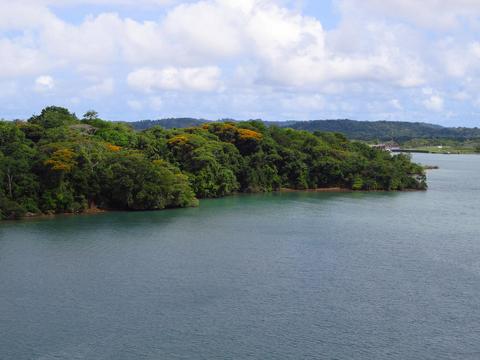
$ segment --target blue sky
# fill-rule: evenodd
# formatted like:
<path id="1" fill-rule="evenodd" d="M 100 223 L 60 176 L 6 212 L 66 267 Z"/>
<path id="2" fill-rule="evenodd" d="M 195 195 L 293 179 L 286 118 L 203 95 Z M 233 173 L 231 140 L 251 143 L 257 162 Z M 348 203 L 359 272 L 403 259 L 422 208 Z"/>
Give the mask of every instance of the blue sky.
<path id="1" fill-rule="evenodd" d="M 27 118 L 49 105 L 65 106 L 80 115 L 93 108 L 105 119 L 131 121 L 140 119 L 187 116 L 209 118 L 261 118 L 267 120 L 344 118 L 367 120 L 425 121 L 451 126 L 480 126 L 480 2 L 472 0 L 251 0 L 29 0 L 0 0 L 0 118 Z"/>

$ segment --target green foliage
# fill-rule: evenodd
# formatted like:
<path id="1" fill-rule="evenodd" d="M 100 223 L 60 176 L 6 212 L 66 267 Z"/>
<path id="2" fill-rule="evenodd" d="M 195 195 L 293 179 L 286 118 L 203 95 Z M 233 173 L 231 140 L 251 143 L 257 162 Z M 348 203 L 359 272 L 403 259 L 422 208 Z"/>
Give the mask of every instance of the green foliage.
<path id="1" fill-rule="evenodd" d="M 42 110 L 41 114 L 32 116 L 29 120 L 30 123 L 42 126 L 44 129 L 59 127 L 74 124 L 78 122 L 77 117 L 66 109 L 61 107 L 54 106 L 50 106 Z"/>
<path id="2" fill-rule="evenodd" d="M 169 207 L 182 207 L 195 205 L 194 195 L 188 184 L 188 178 L 166 161 L 158 160 L 152 161 L 146 158 L 142 153 L 132 151 L 111 154 L 100 171 L 101 184 L 101 203 L 107 207 L 120 209 L 135 210 L 150 210 L 163 209 Z"/>
<path id="3" fill-rule="evenodd" d="M 84 124 L 90 125 L 96 128 L 95 135 L 100 138 L 107 142 L 111 143 L 118 146 L 134 148 L 137 144 L 137 133 L 134 132 L 131 127 L 125 124 L 120 123 L 106 122 L 97 118 L 95 119 L 88 119 L 83 121 Z"/>
<path id="4" fill-rule="evenodd" d="M 170 129 L 183 128 L 199 126 L 209 121 L 204 120 L 189 118 L 170 118 L 172 119 L 152 120 L 143 120 L 131 123 L 135 130 L 141 131 L 149 129 L 156 126 L 161 127 L 165 129 Z"/>
<path id="5" fill-rule="evenodd" d="M 0 217 L 14 219 L 29 213 L 77 213 L 96 207 L 111 209 L 150 210 L 197 205 L 197 198 L 218 197 L 238 192 L 274 191 L 282 188 L 305 189 L 323 187 L 341 187 L 356 190 L 385 190 L 426 189 L 426 182 L 423 168 L 411 162 L 410 157 L 403 155 L 392 156 L 388 153 L 357 142 L 350 142 L 342 134 L 300 131 L 273 126 L 267 127 L 260 121 L 207 123 L 197 127 L 168 130 L 157 126 L 138 133 L 126 124 L 102 121 L 96 112 L 88 111 L 81 122 L 65 108 L 49 107 L 26 122 L 0 122 Z"/>
<path id="6" fill-rule="evenodd" d="M 89 110 L 83 115 L 83 119 L 86 120 L 94 120 L 98 119 L 98 112 L 97 112 L 93 110 Z"/>
<path id="7" fill-rule="evenodd" d="M 242 160 L 237 148 L 229 143 L 221 142 L 216 136 L 212 138 L 209 132 L 205 130 L 193 131 L 192 129 L 188 129 L 183 133 L 170 137 L 167 143 L 170 154 L 170 159 L 189 175 L 191 184 L 198 197 L 217 197 L 229 194 L 237 190 L 239 186 L 235 175 L 239 169 L 239 165 Z"/>
<path id="8" fill-rule="evenodd" d="M 457 141 L 462 141 L 480 137 L 480 129 L 476 128 L 449 128 L 427 123 L 411 122 L 377 121 L 332 120 L 315 120 L 311 121 L 296 121 L 285 124 L 279 124 L 282 126 L 287 126 L 297 130 L 320 131 L 342 133 L 350 139 L 379 142 L 394 141 L 402 144 L 409 141 L 416 140 L 427 140 L 430 142 L 450 140 Z"/>
<path id="9" fill-rule="evenodd" d="M 23 206 L 14 201 L 9 199 L 3 196 L 1 197 L 0 198 L 0 219 L 19 219 L 26 215 L 27 211 Z"/>
<path id="10" fill-rule="evenodd" d="M 264 126 L 290 128 L 297 130 L 305 130 L 311 132 L 318 132 L 340 133 L 352 140 L 358 140 L 370 142 L 384 142 L 393 141 L 401 144 L 409 148 L 416 148 L 420 146 L 446 145 L 449 146 L 457 145 L 474 141 L 478 142 L 480 138 L 480 129 L 476 127 L 474 128 L 456 127 L 445 127 L 438 125 L 416 122 L 378 121 L 359 121 L 344 119 L 331 120 L 291 121 L 274 122 L 270 121 L 263 122 L 255 121 L 250 121 L 249 124 L 260 123 Z M 153 126 L 161 126 L 168 129 L 173 128 L 183 128 L 193 126 L 199 126 L 209 122 L 205 120 L 197 119 L 180 119 L 147 120 L 131 123 L 134 128 L 138 130 L 143 130 Z"/>

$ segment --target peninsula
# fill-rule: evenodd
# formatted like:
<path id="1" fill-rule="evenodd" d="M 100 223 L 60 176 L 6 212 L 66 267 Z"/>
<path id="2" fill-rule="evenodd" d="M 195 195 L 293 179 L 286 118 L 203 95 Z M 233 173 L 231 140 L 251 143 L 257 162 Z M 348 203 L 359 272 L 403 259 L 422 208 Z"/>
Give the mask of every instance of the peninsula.
<path id="1" fill-rule="evenodd" d="M 80 119 L 65 108 L 50 106 L 26 121 L 0 121 L 0 212 L 3 219 L 20 218 L 28 214 L 80 213 L 92 209 L 153 210 L 197 205 L 198 199 L 220 197 L 239 192 L 267 192 L 285 188 L 302 190 L 324 188 L 338 188 L 354 190 L 424 190 L 427 186 L 423 167 L 412 162 L 407 154 L 394 155 L 359 142 L 348 140 L 343 134 L 317 131 L 311 132 L 266 125 L 259 121 L 229 122 L 212 122 L 181 129 L 166 129 L 156 126 L 138 132 L 127 124 L 100 120 L 96 112 L 90 110 Z"/>

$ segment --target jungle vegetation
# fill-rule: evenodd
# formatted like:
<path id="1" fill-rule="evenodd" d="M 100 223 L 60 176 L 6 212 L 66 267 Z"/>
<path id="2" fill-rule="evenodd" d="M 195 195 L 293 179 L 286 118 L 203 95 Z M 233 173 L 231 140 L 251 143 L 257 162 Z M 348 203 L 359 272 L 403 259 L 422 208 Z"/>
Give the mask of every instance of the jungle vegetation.
<path id="1" fill-rule="evenodd" d="M 437 145 L 461 147 L 469 148 L 471 153 L 476 147 L 480 147 L 480 128 L 454 127 L 444 127 L 439 125 L 416 122 L 382 121 L 360 121 L 344 119 L 337 120 L 284 121 L 279 122 L 269 121 L 263 122 L 268 126 L 276 126 L 298 130 L 336 132 L 344 134 L 348 139 L 364 141 L 370 143 L 396 142 L 406 148 L 418 147 L 419 143 L 423 146 L 433 146 Z M 136 130 L 143 130 L 158 124 L 165 128 L 180 128 L 198 125 L 208 122 L 207 120 L 186 118 L 176 118 L 172 119 L 147 120 L 130 123 Z"/>
<path id="2" fill-rule="evenodd" d="M 311 189 L 322 187 L 340 187 L 355 190 L 385 190 L 426 189 L 425 171 L 406 155 L 392 155 L 384 151 L 373 149 L 364 144 L 347 140 L 345 136 L 337 133 L 300 131 L 264 125 L 261 121 L 231 122 L 213 122 L 194 127 L 168 130 L 157 126 L 138 132 L 126 124 L 101 120 L 96 112 L 90 110 L 81 119 L 65 108 L 50 106 L 26 121 L 0 121 L 0 214 L 3 219 L 19 218 L 29 214 L 78 213 L 94 208 L 130 210 L 153 210 L 198 205 L 198 199 L 219 197 L 238 192 L 267 192 L 282 188 Z"/>

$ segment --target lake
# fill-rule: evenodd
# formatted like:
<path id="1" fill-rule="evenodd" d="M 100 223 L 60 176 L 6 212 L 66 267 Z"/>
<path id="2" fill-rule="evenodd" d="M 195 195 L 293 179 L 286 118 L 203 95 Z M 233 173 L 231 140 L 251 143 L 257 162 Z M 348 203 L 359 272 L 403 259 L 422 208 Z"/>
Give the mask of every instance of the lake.
<path id="1" fill-rule="evenodd" d="M 77 359 L 367 359 L 480 359 L 480 155 L 414 155 L 416 161 L 441 167 L 428 173 L 430 189 L 426 192 L 382 193 L 290 193 L 236 196 L 215 200 L 202 201 L 199 208 L 149 212 L 67 216 L 0 224 L 0 359 L 24 360 Z"/>

